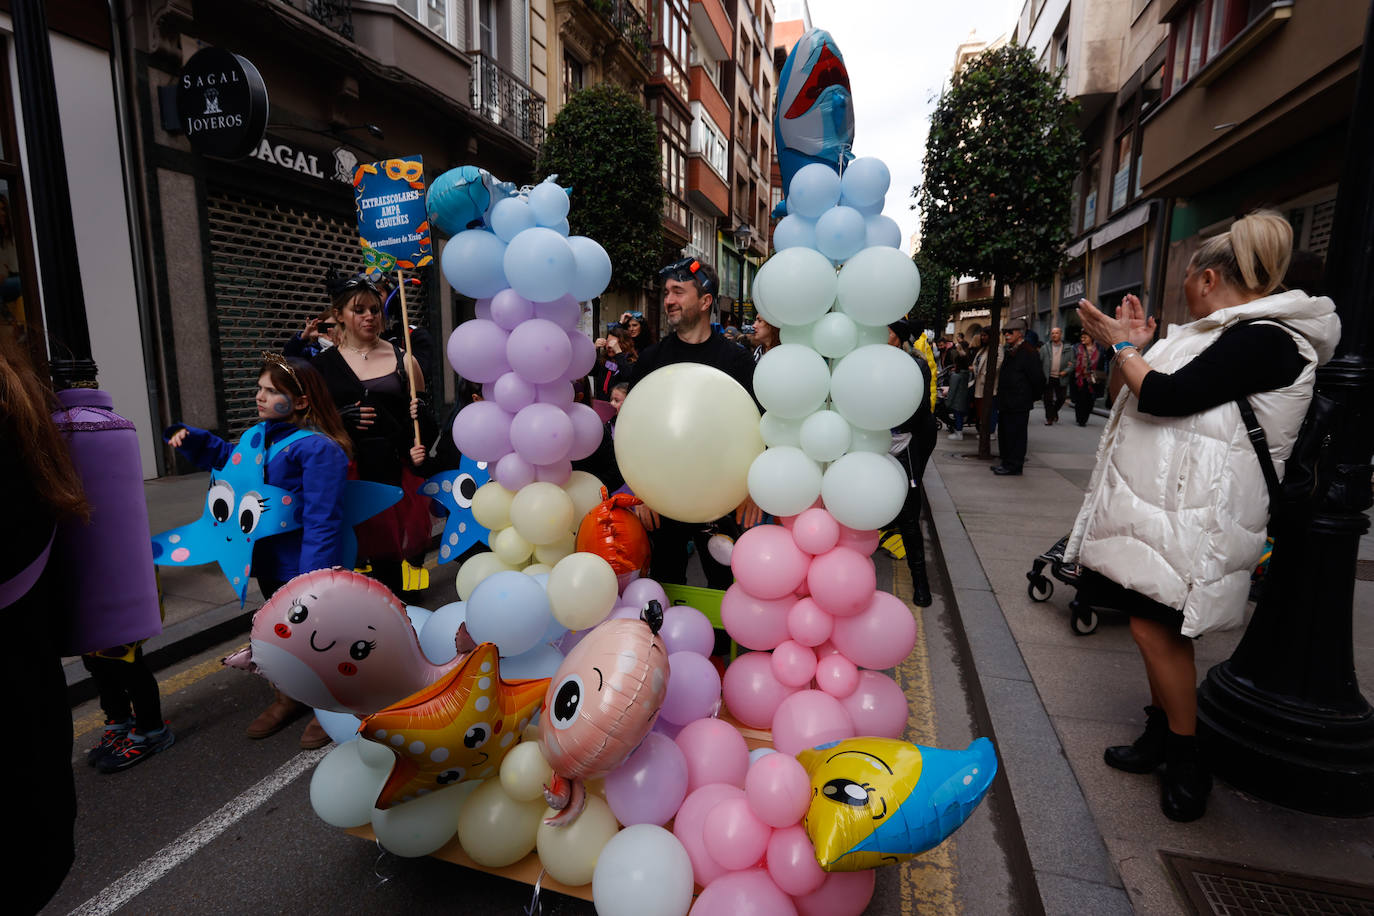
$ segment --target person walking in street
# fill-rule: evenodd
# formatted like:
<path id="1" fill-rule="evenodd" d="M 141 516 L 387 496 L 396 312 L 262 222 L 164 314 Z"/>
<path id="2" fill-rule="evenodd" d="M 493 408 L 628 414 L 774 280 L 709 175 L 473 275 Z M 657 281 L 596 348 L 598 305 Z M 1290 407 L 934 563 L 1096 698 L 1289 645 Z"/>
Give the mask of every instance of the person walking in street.
<path id="1" fill-rule="evenodd" d="M 1077 425 L 1081 427 L 1086 426 L 1096 400 L 1100 395 L 1106 357 L 1104 350 L 1098 347 L 1088 332 L 1084 330 L 1080 337 L 1080 343 L 1074 350 L 1074 359 L 1070 387 Z"/>
<path id="2" fill-rule="evenodd" d="M 1050 330 L 1050 341 L 1040 349 L 1042 368 L 1046 381 L 1043 401 L 1045 413 L 1044 425 L 1054 425 L 1057 421 L 1060 410 L 1067 396 L 1066 383 L 1072 372 L 1073 364 L 1073 348 L 1063 342 L 1063 333 L 1061 328 L 1055 327 Z"/>
<path id="3" fill-rule="evenodd" d="M 1203 242 L 1187 266 L 1183 289 L 1192 323 L 1174 327 L 1145 353 L 1156 329 L 1136 297 L 1128 294 L 1113 318 L 1085 300 L 1079 304 L 1085 330 L 1116 354 L 1113 388 L 1128 388 L 1115 399 L 1086 496 L 1066 546 L 1064 561 L 1081 565 L 1080 592 L 1094 603 L 1126 610 L 1151 691 L 1144 732 L 1133 744 L 1106 748 L 1105 763 L 1128 773 L 1150 773 L 1161 767 L 1161 811 L 1173 821 L 1190 821 L 1204 815 L 1212 780 L 1196 742 L 1197 695 L 1193 640 L 1205 633 L 1243 625 L 1251 574 L 1266 542 L 1268 491 L 1260 462 L 1242 417 L 1240 401 L 1246 399 L 1265 432 L 1273 464 L 1280 477 L 1312 397 L 1317 367 L 1332 357 L 1341 332 L 1332 300 L 1296 290 L 1279 291 L 1292 251 L 1292 229 L 1282 215 L 1258 210 L 1235 222 L 1229 231 Z"/>
<path id="4" fill-rule="evenodd" d="M 967 355 L 956 355 L 954 366 L 949 375 L 947 403 L 953 419 L 953 430 L 948 434 L 949 439 L 958 441 L 964 438 L 963 428 L 970 402 L 970 382 L 969 359 Z"/>
<path id="5" fill-rule="evenodd" d="M 1040 358 L 1025 339 L 1026 324 L 1023 319 L 1011 319 L 1002 331 L 1006 344 L 1006 357 L 997 379 L 997 401 L 1001 430 L 999 451 L 1001 458 L 1000 464 L 990 469 L 999 476 L 1017 476 L 1022 474 L 1027 450 L 1029 413 L 1038 396 L 1043 393 L 1045 383 Z"/>
<path id="6" fill-rule="evenodd" d="M 990 333 L 985 329 L 980 331 L 978 336 L 979 346 L 972 363 L 973 389 L 972 414 L 981 428 L 983 421 L 982 405 L 985 396 L 992 399 L 991 409 L 988 420 L 990 438 L 997 438 L 998 408 L 995 397 L 996 384 L 993 391 L 986 391 L 987 365 L 990 354 L 996 352 L 998 378 L 996 383 L 1000 385 L 1002 367 L 1006 354 L 1005 349 L 993 344 Z"/>

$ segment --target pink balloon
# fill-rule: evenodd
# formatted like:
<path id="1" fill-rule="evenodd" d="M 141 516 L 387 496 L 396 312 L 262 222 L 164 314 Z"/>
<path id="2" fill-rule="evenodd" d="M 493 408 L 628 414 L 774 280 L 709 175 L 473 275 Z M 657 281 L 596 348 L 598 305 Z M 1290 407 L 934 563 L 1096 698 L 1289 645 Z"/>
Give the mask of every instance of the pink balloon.
<path id="1" fill-rule="evenodd" d="M 522 322 L 511 332 L 504 351 L 510 367 L 530 382 L 538 384 L 551 382 L 563 378 L 568 371 L 573 354 L 573 346 L 567 333 L 557 325 L 545 319 L 533 318 Z"/>
<path id="2" fill-rule="evenodd" d="M 665 611 L 670 605 L 665 591 L 656 581 L 646 578 L 639 578 L 626 585 L 622 593 L 621 603 L 635 606 L 642 609 L 646 606 L 650 600 L 657 600 Z"/>
<path id="3" fill-rule="evenodd" d="M 799 688 L 809 684 L 816 671 L 816 655 L 811 649 L 792 640 L 785 640 L 773 650 L 771 662 L 773 672 L 778 681 L 787 686 Z"/>
<path id="4" fill-rule="evenodd" d="M 840 535 L 840 525 L 824 508 L 813 508 L 805 511 L 796 517 L 792 530 L 794 540 L 801 549 L 810 554 L 817 555 L 827 552 L 838 544 Z"/>
<path id="5" fill-rule="evenodd" d="M 787 623 L 788 631 L 791 638 L 801 645 L 814 648 L 826 642 L 831 636 L 834 625 L 834 617 L 825 611 L 809 596 L 797 601 L 788 612 Z"/>
<path id="6" fill-rule="evenodd" d="M 799 916 L 862 916 L 872 899 L 876 876 L 874 869 L 851 872 L 829 872 L 821 887 L 810 894 L 798 897 L 793 900 Z"/>
<path id="7" fill-rule="evenodd" d="M 810 590 L 807 582 L 804 578 L 800 585 L 793 592 L 794 596 L 798 598 L 810 597 Z"/>
<path id="8" fill-rule="evenodd" d="M 513 451 L 500 459 L 495 465 L 494 474 L 497 481 L 504 488 L 513 492 L 517 492 L 530 483 L 535 482 L 536 476 L 536 470 L 534 466 Z"/>
<path id="9" fill-rule="evenodd" d="M 767 650 L 772 649 L 789 637 L 787 614 L 795 600 L 791 595 L 773 599 L 758 598 L 745 591 L 742 585 L 737 582 L 728 589 L 722 599 L 721 609 L 723 625 L 733 640 L 746 648 L 757 650 Z"/>
<path id="10" fill-rule="evenodd" d="M 815 648 L 818 661 L 833 655 L 842 654 L 839 649 L 835 647 L 833 641 L 828 641 Z"/>
<path id="11" fill-rule="evenodd" d="M 736 542 L 731 559 L 731 565 L 737 584 L 750 594 L 763 599 L 779 599 L 792 593 L 806 576 L 810 559 L 796 544 L 787 530 L 777 525 L 758 525 L 743 534 Z"/>
<path id="12" fill-rule="evenodd" d="M 567 407 L 566 411 L 573 427 L 573 446 L 570 456 L 574 461 L 589 457 L 600 447 L 606 432 L 605 425 L 593 408 L 587 405 L 575 403 Z"/>
<path id="13" fill-rule="evenodd" d="M 842 700 L 852 694 L 858 686 L 860 678 L 858 668 L 844 656 L 836 653 L 818 661 L 815 678 L 818 687 L 828 694 Z M 865 730 L 855 718 L 854 722 L 857 735 L 878 734 Z M 850 709 L 851 719 L 855 717 Z"/>
<path id="14" fill-rule="evenodd" d="M 707 853 L 719 864 L 732 871 L 744 869 L 760 864 L 764 857 L 772 829 L 753 813 L 745 798 L 733 798 L 718 803 L 707 815 L 703 823 L 703 837 Z"/>
<path id="15" fill-rule="evenodd" d="M 751 764 L 745 779 L 745 792 L 751 811 L 764 823 L 775 829 L 796 826 L 808 810 L 811 797 L 810 779 L 804 767 L 792 755 L 775 753 L 757 759 Z"/>
<path id="16" fill-rule="evenodd" d="M 780 683 L 773 674 L 770 654 L 766 652 L 752 652 L 741 655 L 727 667 L 723 680 L 723 693 L 726 707 L 737 720 L 749 727 L 765 729 L 769 728 L 779 704 L 798 690 Z"/>
<path id="17" fill-rule="evenodd" d="M 607 775 L 605 782 L 606 800 L 617 820 L 624 826 L 647 823 L 661 826 L 674 816 L 687 794 L 687 764 L 684 756 L 674 740 L 662 734 L 650 732 L 636 750 L 617 768 Z"/>
<path id="18" fill-rule="evenodd" d="M 708 657 L 692 652 L 679 652 L 668 655 L 670 675 L 659 717 L 674 723 L 685 725 L 712 714 L 718 709 L 721 698 L 721 677 Z"/>
<path id="19" fill-rule="evenodd" d="M 871 556 L 878 548 L 881 534 L 877 531 L 866 531 L 853 529 L 840 525 L 839 546 L 848 547 L 865 556 Z"/>
<path id="20" fill-rule="evenodd" d="M 894 667 L 907 657 L 915 645 L 916 621 L 910 609 L 901 600 L 886 592 L 876 592 L 866 609 L 856 616 L 837 618 L 831 641 L 850 660 L 861 667 L 881 670 Z"/>
<path id="21" fill-rule="evenodd" d="M 652 731 L 665 736 L 675 741 L 682 730 L 683 726 L 668 721 L 660 716 L 655 722 Z"/>
<path id="22" fill-rule="evenodd" d="M 857 671 L 856 687 L 840 700 L 851 720 L 858 735 L 893 738 L 901 738 L 907 726 L 909 715 L 908 703 L 903 690 L 891 677 L 876 671 Z"/>
<path id="23" fill-rule="evenodd" d="M 779 706 L 774 716 L 772 726 L 773 742 L 776 749 L 788 755 L 822 744 L 856 737 L 854 727 L 841 702 L 820 690 L 803 690 L 785 699 Z"/>
<path id="24" fill-rule="evenodd" d="M 752 869 L 746 871 L 732 872 L 719 877 L 704 889 L 691 909 L 690 916 L 797 916 L 797 909 L 792 899 L 775 884 L 764 869 Z"/>
<path id="25" fill-rule="evenodd" d="M 706 850 L 703 834 L 703 827 L 706 816 L 720 802 L 733 798 L 743 798 L 743 790 L 738 787 L 721 783 L 714 783 L 689 792 L 676 813 L 673 824 L 673 833 L 685 848 L 691 861 L 695 883 L 705 886 L 727 872 L 709 854 Z"/>
<path id="26" fill-rule="evenodd" d="M 676 740 L 688 761 L 688 792 L 713 783 L 723 783 L 742 788 L 749 764 L 748 749 L 743 737 L 731 724 L 719 719 L 707 718 L 697 720 L 684 726 Z"/>
<path id="27" fill-rule="evenodd" d="M 827 876 L 817 861 L 814 848 L 804 828 L 798 824 L 775 830 L 769 841 L 766 853 L 767 871 L 779 888 L 793 897 L 804 896 L 816 892 L 824 883 Z"/>
<path id="28" fill-rule="evenodd" d="M 808 571 L 807 580 L 811 596 L 822 609 L 837 617 L 848 617 L 862 612 L 868 605 L 876 589 L 876 576 L 874 564 L 870 558 L 846 547 L 836 547 L 814 558 Z"/>
<path id="29" fill-rule="evenodd" d="M 670 654 L 678 652 L 693 652 L 705 656 L 710 656 L 714 648 L 715 636 L 713 627 L 709 619 L 701 611 L 686 605 L 675 605 L 664 608 L 664 619 L 660 634 Z"/>

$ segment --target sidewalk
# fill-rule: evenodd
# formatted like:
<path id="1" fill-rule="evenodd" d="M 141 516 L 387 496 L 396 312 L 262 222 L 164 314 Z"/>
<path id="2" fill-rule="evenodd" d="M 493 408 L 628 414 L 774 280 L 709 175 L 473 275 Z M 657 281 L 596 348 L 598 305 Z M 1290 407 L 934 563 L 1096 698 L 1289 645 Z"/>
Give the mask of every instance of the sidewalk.
<path id="1" fill-rule="evenodd" d="M 1096 634 L 1080 638 L 1071 631 L 1067 607 L 1074 589 L 1058 581 L 1051 600 L 1039 604 L 1028 598 L 1026 574 L 1034 558 L 1070 530 L 1089 477 L 1104 419 L 1095 415 L 1084 429 L 1071 420 L 1047 428 L 1038 409 L 1030 418 L 1029 457 L 1023 477 L 997 478 L 987 470 L 993 462 L 976 459 L 977 439 L 950 442 L 942 432 L 925 478 L 936 540 L 973 656 L 1046 913 L 1192 913 L 1175 886 L 1162 852 L 1347 882 L 1374 884 L 1374 833 L 1369 819 L 1346 820 L 1301 814 L 1243 795 L 1218 781 L 1204 818 L 1191 824 L 1172 823 L 1159 811 L 1157 778 L 1120 773 L 1102 762 L 1103 747 L 1132 741 L 1141 729 L 1148 695 L 1143 668 L 1123 615 L 1103 612 Z M 1374 684 L 1374 582 L 1355 582 L 1355 657 L 1363 684 Z M 1242 630 L 1206 636 L 1196 644 L 1199 676 L 1232 653 Z M 1374 557 L 1374 537 L 1363 538 L 1360 558 Z M 1298 912 L 1281 906 L 1263 912 Z"/>

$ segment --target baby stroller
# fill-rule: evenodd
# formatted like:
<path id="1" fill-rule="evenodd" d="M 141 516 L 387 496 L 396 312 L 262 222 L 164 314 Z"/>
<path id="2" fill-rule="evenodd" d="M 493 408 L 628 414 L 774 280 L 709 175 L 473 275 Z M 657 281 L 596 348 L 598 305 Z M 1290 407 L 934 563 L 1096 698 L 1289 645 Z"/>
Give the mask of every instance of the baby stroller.
<path id="1" fill-rule="evenodd" d="M 933 411 L 933 415 L 937 422 L 937 430 L 945 429 L 953 431 L 955 427 L 953 414 L 948 405 L 948 379 L 951 369 L 947 367 L 940 371 L 937 377 L 937 397 Z"/>
<path id="2" fill-rule="evenodd" d="M 1054 594 L 1054 584 L 1044 573 L 1045 567 L 1050 565 L 1050 571 L 1054 578 L 1078 589 L 1082 570 L 1077 564 L 1065 562 L 1064 556 L 1069 535 L 1065 535 L 1048 550 L 1036 557 L 1026 575 L 1029 583 L 1027 588 L 1028 596 L 1035 602 L 1045 602 Z M 1070 625 L 1076 635 L 1085 636 L 1096 632 L 1098 619 L 1094 606 L 1085 601 L 1080 592 L 1069 604 L 1071 614 Z"/>

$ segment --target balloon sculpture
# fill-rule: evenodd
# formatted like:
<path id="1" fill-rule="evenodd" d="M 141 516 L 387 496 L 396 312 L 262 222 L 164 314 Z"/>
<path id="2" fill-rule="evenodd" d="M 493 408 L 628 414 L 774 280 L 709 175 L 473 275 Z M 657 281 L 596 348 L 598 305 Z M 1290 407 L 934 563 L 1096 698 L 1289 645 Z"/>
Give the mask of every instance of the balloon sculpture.
<path id="1" fill-rule="evenodd" d="M 841 54 L 829 33 L 819 29 L 811 29 L 801 36 L 787 57 L 780 75 L 774 132 L 784 189 L 791 185 L 796 172 L 808 163 L 818 162 L 835 169 L 853 157 L 850 151 L 854 135 L 854 113 L 848 74 Z M 781 203 L 773 215 L 781 218 L 788 210 Z"/>

